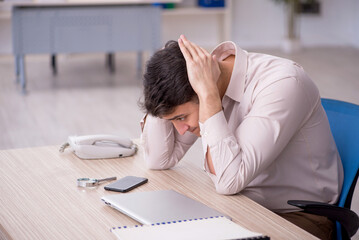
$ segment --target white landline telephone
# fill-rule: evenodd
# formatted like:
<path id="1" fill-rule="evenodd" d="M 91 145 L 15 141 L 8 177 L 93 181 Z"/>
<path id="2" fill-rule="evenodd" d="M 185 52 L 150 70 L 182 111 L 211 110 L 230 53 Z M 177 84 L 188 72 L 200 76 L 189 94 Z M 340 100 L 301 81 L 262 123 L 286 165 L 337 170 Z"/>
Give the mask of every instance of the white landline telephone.
<path id="1" fill-rule="evenodd" d="M 85 136 L 69 136 L 67 142 L 62 145 L 59 151 L 63 153 L 65 149 L 70 146 L 75 154 L 80 158 L 85 159 L 95 159 L 112 158 L 125 157 L 130 156 L 135 154 L 137 150 L 137 145 L 133 143 L 130 139 L 126 138 L 122 138 L 114 135 L 87 135 Z"/>

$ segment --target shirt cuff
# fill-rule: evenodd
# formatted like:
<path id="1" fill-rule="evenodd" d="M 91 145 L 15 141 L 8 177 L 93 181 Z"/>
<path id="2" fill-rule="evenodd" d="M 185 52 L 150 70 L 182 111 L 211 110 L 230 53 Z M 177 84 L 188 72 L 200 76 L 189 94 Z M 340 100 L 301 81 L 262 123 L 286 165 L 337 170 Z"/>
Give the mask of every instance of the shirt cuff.
<path id="1" fill-rule="evenodd" d="M 223 111 L 220 111 L 208 119 L 203 123 L 199 122 L 200 132 L 202 140 L 202 145 L 204 156 L 204 160 L 203 167 L 206 172 L 213 182 L 216 182 L 216 175 L 212 174 L 209 169 L 207 162 L 206 153 L 207 155 L 207 149 L 208 145 L 210 147 L 215 145 L 222 140 L 230 135 L 230 132 L 228 128 L 227 121 L 225 118 Z"/>
<path id="2" fill-rule="evenodd" d="M 202 142 L 205 142 L 207 147 L 207 145 L 211 147 L 211 146 L 215 145 L 231 134 L 228 127 L 227 121 L 222 110 L 208 119 L 203 123 L 199 123 L 200 129 L 200 133 L 202 138 Z M 207 152 L 206 148 L 203 152 Z"/>

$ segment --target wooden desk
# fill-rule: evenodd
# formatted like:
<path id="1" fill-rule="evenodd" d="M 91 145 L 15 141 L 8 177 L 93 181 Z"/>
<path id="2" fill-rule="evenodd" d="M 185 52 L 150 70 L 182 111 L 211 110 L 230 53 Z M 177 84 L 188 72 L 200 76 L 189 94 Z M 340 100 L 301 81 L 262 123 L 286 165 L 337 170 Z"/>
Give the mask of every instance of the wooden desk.
<path id="1" fill-rule="evenodd" d="M 253 231 L 260 232 L 269 236 L 273 239 L 314 239 L 313 236 L 242 195 L 224 196 L 216 193 L 212 183 L 205 172 L 189 161 L 182 162 L 172 170 L 158 171 L 147 170 L 144 164 L 141 150 L 133 157 L 119 159 L 97 160 L 81 160 L 70 152 L 58 153 L 59 146 L 50 146 L 46 147 L 9 150 L 0 151 L 0 239 L 116 239 L 110 231 L 111 226 L 134 225 L 138 223 L 103 203 L 100 199 L 104 195 L 116 193 L 103 190 L 103 184 L 93 189 L 79 188 L 76 184 L 76 179 L 82 177 L 101 178 L 115 176 L 119 178 L 128 175 L 147 177 L 150 181 L 131 192 L 166 189 L 173 189 L 232 217 L 233 221 Z"/>

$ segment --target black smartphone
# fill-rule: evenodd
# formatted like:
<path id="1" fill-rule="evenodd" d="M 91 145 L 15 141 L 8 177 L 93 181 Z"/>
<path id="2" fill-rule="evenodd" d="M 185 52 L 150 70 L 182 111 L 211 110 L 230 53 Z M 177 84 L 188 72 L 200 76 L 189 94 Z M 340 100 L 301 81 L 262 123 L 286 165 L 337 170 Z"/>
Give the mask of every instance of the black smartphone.
<path id="1" fill-rule="evenodd" d="M 107 190 L 121 192 L 127 192 L 149 181 L 148 180 L 147 178 L 132 176 L 126 176 L 112 183 L 105 186 L 104 189 Z"/>

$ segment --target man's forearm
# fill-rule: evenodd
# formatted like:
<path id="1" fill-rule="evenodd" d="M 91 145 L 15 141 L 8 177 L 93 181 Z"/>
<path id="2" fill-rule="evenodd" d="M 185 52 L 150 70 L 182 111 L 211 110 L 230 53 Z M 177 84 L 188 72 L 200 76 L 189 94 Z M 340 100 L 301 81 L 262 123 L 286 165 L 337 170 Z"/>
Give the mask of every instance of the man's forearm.
<path id="1" fill-rule="evenodd" d="M 222 110 L 222 105 L 219 94 L 218 89 L 219 88 L 212 89 L 212 93 L 206 92 L 208 93 L 202 94 L 205 96 L 199 96 L 199 120 L 202 124 L 203 123 L 208 119 L 214 115 Z M 207 151 L 206 155 L 207 163 L 210 173 L 216 175 L 212 159 L 210 152 L 210 149 L 207 145 Z"/>
<path id="2" fill-rule="evenodd" d="M 199 94 L 199 120 L 202 124 L 203 123 L 208 119 L 217 113 L 222 110 L 222 106 L 220 98 L 218 91 L 218 88 L 211 93 L 206 93 L 201 96 Z"/>

